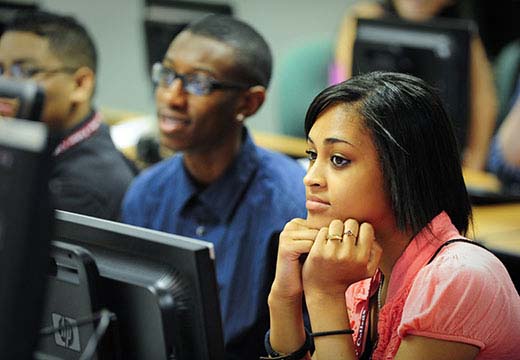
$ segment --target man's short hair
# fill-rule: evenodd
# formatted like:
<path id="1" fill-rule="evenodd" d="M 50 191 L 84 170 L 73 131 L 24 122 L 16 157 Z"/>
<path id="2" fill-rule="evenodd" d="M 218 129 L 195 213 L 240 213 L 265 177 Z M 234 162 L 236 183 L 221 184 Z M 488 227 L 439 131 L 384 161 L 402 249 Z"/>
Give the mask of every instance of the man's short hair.
<path id="1" fill-rule="evenodd" d="M 228 45 L 234 49 L 235 53 L 235 62 L 238 68 L 238 75 L 243 78 L 241 80 L 250 85 L 261 85 L 267 88 L 270 81 L 272 70 L 272 55 L 269 46 L 263 37 L 254 29 L 249 25 L 235 18 L 224 15 L 209 15 L 188 25 L 185 30 L 193 34 L 211 38 Z"/>
<path id="2" fill-rule="evenodd" d="M 97 55 L 94 43 L 84 26 L 71 16 L 60 15 L 38 10 L 23 10 L 16 13 L 15 17 L 6 25 L 5 32 L 12 31 L 29 32 L 48 39 L 49 43 L 50 49 L 65 65 L 75 68 L 86 66 L 96 73 L 97 63 Z"/>

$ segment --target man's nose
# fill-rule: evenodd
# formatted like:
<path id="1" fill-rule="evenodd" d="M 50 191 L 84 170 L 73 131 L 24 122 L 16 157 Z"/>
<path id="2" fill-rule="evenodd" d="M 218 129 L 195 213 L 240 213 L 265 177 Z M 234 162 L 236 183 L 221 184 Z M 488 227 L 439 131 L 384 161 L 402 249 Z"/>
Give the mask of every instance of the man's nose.
<path id="1" fill-rule="evenodd" d="M 156 92 L 158 100 L 166 103 L 170 106 L 175 107 L 182 107 L 186 105 L 187 94 L 184 89 L 182 81 L 180 78 L 176 78 L 169 86 L 161 87 L 157 88 Z"/>

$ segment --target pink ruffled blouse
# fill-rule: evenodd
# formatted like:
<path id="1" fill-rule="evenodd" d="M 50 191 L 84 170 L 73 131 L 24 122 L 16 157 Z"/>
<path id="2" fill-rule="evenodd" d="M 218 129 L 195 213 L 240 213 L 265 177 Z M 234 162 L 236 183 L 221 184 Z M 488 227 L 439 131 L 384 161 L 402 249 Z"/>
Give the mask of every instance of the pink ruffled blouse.
<path id="1" fill-rule="evenodd" d="M 520 359 L 520 298 L 503 264 L 490 252 L 475 245 L 459 242 L 451 244 L 442 249 L 431 263 L 427 264 L 437 249 L 448 240 L 461 237 L 447 214 L 443 212 L 433 219 L 428 228 L 423 229 L 410 243 L 402 255 L 395 264 L 390 281 L 385 305 L 380 310 L 378 326 L 378 342 L 373 354 L 373 359 L 394 359 L 402 339 L 408 334 L 470 344 L 481 348 L 476 359 Z M 377 290 L 379 279 L 379 272 L 374 278 L 361 281 L 350 286 L 346 293 L 347 306 L 355 344 L 363 345 L 366 337 L 367 315 L 367 301 Z"/>

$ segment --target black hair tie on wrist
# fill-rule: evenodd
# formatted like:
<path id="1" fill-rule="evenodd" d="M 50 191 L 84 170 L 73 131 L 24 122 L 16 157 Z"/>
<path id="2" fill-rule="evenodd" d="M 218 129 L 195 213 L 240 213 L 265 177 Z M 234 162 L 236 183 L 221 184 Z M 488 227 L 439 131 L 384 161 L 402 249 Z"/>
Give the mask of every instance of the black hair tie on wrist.
<path id="1" fill-rule="evenodd" d="M 269 336 L 270 334 L 270 330 L 267 331 L 265 337 L 264 344 L 268 357 L 260 357 L 260 359 L 265 360 L 298 360 L 302 358 L 310 351 L 311 353 L 314 351 L 314 347 L 313 338 L 323 336 L 335 335 L 352 334 L 355 332 L 351 329 L 345 329 L 328 331 L 316 332 L 310 333 L 305 327 L 305 332 L 306 336 L 305 341 L 301 348 L 289 354 L 281 354 L 274 350 L 271 345 Z"/>
<path id="2" fill-rule="evenodd" d="M 325 336 L 332 335 L 351 334 L 352 334 L 355 332 L 351 329 L 343 329 L 341 330 L 336 330 L 328 331 L 316 332 L 310 333 L 310 336 L 315 337 Z"/>
<path id="3" fill-rule="evenodd" d="M 260 357 L 260 359 L 273 360 L 299 360 L 303 358 L 309 351 L 314 352 L 314 345 L 312 339 L 311 334 L 305 327 L 305 332 L 306 336 L 304 344 L 299 349 L 294 352 L 287 354 L 281 354 L 275 351 L 271 346 L 269 337 L 270 333 L 270 330 L 267 331 L 265 336 L 264 343 L 265 348 L 268 355 L 267 357 Z"/>

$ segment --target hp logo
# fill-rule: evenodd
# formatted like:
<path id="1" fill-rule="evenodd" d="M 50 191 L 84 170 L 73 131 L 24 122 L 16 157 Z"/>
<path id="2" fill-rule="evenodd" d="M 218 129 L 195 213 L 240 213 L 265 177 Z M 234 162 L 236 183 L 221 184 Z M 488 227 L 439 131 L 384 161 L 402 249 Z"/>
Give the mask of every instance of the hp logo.
<path id="1" fill-rule="evenodd" d="M 58 327 L 61 329 L 55 333 L 55 343 L 60 346 L 76 351 L 81 351 L 79 337 L 79 331 L 76 325 L 76 320 L 71 318 L 66 317 L 56 313 L 52 313 L 52 321 L 54 327 Z"/>

